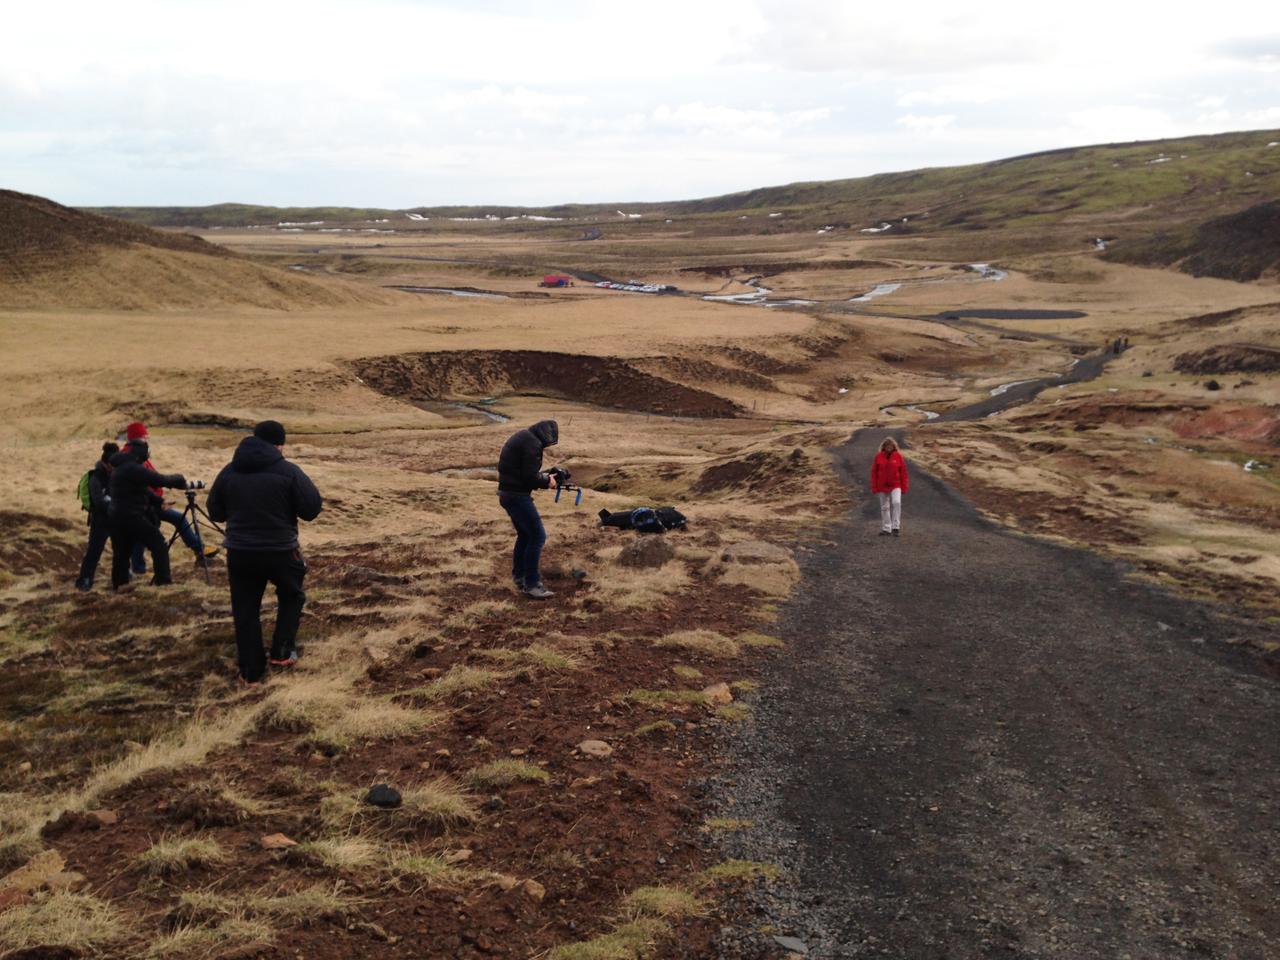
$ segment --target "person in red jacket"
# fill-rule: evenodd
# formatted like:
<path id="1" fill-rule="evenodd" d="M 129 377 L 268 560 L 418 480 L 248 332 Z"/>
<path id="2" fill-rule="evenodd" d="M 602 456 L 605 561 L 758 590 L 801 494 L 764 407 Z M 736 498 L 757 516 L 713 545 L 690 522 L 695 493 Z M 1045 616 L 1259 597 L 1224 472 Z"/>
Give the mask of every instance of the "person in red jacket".
<path id="1" fill-rule="evenodd" d="M 872 492 L 879 495 L 882 524 L 881 536 L 900 535 L 902 495 L 908 490 L 909 482 L 905 462 L 894 439 L 890 437 L 883 441 L 873 461 L 871 476 Z"/>

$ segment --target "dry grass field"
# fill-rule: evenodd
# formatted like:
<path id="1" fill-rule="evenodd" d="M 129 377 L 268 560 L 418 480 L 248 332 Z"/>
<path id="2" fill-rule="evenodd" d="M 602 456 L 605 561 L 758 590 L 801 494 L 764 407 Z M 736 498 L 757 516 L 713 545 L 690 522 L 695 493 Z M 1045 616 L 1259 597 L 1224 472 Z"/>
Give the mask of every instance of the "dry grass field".
<path id="1" fill-rule="evenodd" d="M 1075 249 L 1002 257 L 998 281 L 965 266 L 986 259 L 976 240 L 965 257 L 922 258 L 924 242 L 802 232 L 708 237 L 655 228 L 594 245 L 485 228 L 370 238 L 225 229 L 204 234 L 238 258 L 113 246 L 61 278 L 40 273 L 0 287 L 0 440 L 4 453 L 0 555 L 0 878 L 0 927 L 0 954 L 54 944 L 80 955 L 169 957 L 528 956 L 587 958 L 700 955 L 724 892 L 769 874 L 771 865 L 714 864 L 692 786 L 714 765 L 713 742 L 741 721 L 755 658 L 786 655 L 768 637 L 773 610 L 798 581 L 793 547 L 851 504 L 824 451 L 868 423 L 908 426 L 908 457 L 952 483 L 1001 523 L 1124 556 L 1135 571 L 1262 618 L 1280 616 L 1280 374 L 1264 348 L 1280 348 L 1280 289 L 1105 262 Z M 102 443 L 136 418 L 149 423 L 157 467 L 210 480 L 254 421 L 271 417 L 289 428 L 287 452 L 320 486 L 326 510 L 302 532 L 310 569 L 301 664 L 255 691 L 237 689 L 226 577 L 216 563 L 211 586 L 179 555 L 174 587 L 135 586 L 120 594 L 72 589 L 85 531 L 74 487 Z M 560 421 L 562 443 L 550 453 L 589 489 L 581 508 L 541 495 L 551 602 L 539 606 L 513 593 L 507 576 L 510 524 L 497 506 L 492 465 L 512 430 L 550 416 Z M 1120 336 L 1132 345 L 1095 380 L 1044 391 L 1032 402 L 978 422 L 925 424 L 926 413 L 980 399 L 1002 384 L 1057 373 Z M 627 567 L 623 550 L 637 535 L 599 527 L 595 512 L 646 504 L 676 504 L 691 520 L 660 567 Z M 552 269 L 677 286 L 681 295 L 535 286 Z M 1067 319 L 964 318 L 970 310 L 1072 310 L 1086 315 Z M 406 802 L 388 813 L 361 802 L 375 782 L 396 785 Z M 793 306 L 707 301 L 701 295 L 751 294 L 763 286 Z M 451 289 L 484 296 L 405 292 L 395 287 Z M 902 285 L 875 299 L 853 301 L 884 283 Z"/>

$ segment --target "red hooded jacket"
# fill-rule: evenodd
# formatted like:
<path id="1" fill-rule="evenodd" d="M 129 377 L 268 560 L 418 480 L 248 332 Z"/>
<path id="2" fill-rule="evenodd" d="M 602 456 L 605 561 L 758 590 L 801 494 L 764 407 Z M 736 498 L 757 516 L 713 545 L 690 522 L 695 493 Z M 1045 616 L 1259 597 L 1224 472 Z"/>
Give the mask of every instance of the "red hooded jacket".
<path id="1" fill-rule="evenodd" d="M 895 488 L 900 488 L 904 494 L 908 491 L 909 482 L 905 461 L 898 450 L 887 454 L 883 451 L 878 451 L 873 462 L 871 477 L 872 493 L 889 493 Z"/>

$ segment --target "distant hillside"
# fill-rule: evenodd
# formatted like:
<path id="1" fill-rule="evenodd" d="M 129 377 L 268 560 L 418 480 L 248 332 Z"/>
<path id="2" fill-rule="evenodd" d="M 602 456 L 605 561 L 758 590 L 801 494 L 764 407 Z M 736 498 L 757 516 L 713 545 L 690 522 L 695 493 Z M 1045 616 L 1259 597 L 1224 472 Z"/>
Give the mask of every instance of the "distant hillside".
<path id="1" fill-rule="evenodd" d="M 1144 265 L 1176 265 L 1185 272 L 1198 276 L 1210 276 L 1241 281 L 1249 281 L 1280 272 L 1280 200 L 1271 200 L 1232 214 L 1172 231 L 1160 231 L 1147 238 L 1118 243 L 1108 251 L 1108 259 Z"/>
<path id="2" fill-rule="evenodd" d="M 1275 267 L 1260 247 L 1250 246 L 1244 257 L 1193 256 L 1191 236 L 1213 236 L 1209 223 L 1280 198 L 1280 131 L 1256 131 L 1167 140 L 1066 148 L 974 165 L 926 169 L 841 180 L 789 184 L 701 199 L 653 203 L 572 204 L 534 208 L 502 206 L 424 207 L 401 210 L 350 208 L 273 208 L 230 204 L 197 208 L 106 208 L 119 217 L 159 226 L 212 227 L 293 225 L 289 229 L 315 230 L 341 228 L 434 231 L 500 228 L 575 239 L 583 234 L 585 221 L 599 224 L 609 236 L 638 231 L 728 235 L 781 233 L 828 228 L 848 234 L 889 239 L 908 236 L 932 243 L 917 250 L 920 256 L 1002 256 L 1037 250 L 1087 248 L 1094 240 L 1120 238 L 1113 255 L 1146 263 L 1175 263 L 1193 272 L 1236 279 L 1260 275 Z"/>
<path id="3" fill-rule="evenodd" d="M 154 230 L 149 227 L 71 209 L 44 198 L 0 189 L 0 307 L 54 307 L 132 309 L 171 306 L 245 305 L 280 309 L 387 300 L 392 296 L 340 281 L 322 281 L 259 265 L 197 237 Z"/>

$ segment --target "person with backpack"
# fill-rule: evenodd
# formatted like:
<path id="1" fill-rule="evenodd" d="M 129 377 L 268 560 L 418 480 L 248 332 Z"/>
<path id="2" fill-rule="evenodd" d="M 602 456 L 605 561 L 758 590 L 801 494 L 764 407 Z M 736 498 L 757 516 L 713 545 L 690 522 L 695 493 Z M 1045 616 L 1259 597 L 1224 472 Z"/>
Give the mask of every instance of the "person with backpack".
<path id="1" fill-rule="evenodd" d="M 296 638 L 306 597 L 302 587 L 307 568 L 299 544 L 297 520 L 313 521 L 323 509 L 322 497 L 308 475 L 282 455 L 287 433 L 282 424 L 269 420 L 256 424 L 252 435 L 241 440 L 230 463 L 221 470 L 208 493 L 207 508 L 211 519 L 226 524 L 225 548 L 241 684 L 254 685 L 260 683 L 268 665 L 289 668 L 298 661 Z M 269 659 L 264 651 L 260 616 L 263 595 L 268 582 L 276 586 L 277 614 Z"/>
<path id="2" fill-rule="evenodd" d="M 558 423 L 553 420 L 544 420 L 514 434 L 503 444 L 498 463 L 499 485 L 499 502 L 508 515 L 516 531 L 516 539 L 513 552 L 512 576 L 516 588 L 532 599 L 545 600 L 555 595 L 543 585 L 540 570 L 540 558 L 546 539 L 545 529 L 532 497 L 534 489 L 554 489 L 565 475 L 557 470 L 542 471 L 543 450 L 558 443 Z"/>
<path id="3" fill-rule="evenodd" d="M 81 478 L 78 488 L 78 493 L 82 507 L 86 511 L 89 530 L 89 539 L 75 586 L 81 593 L 91 590 L 97 567 L 111 531 L 109 512 L 110 500 L 109 488 L 110 478 L 113 468 L 109 460 L 120 450 L 116 443 L 108 441 L 103 444 L 100 459 Z"/>
<path id="4" fill-rule="evenodd" d="M 882 443 L 873 461 L 871 476 L 871 491 L 879 496 L 882 525 L 880 536 L 900 536 L 902 495 L 908 490 L 909 481 L 905 462 L 894 439 L 888 436 Z"/>
<path id="5" fill-rule="evenodd" d="M 109 461 L 112 468 L 109 485 L 113 589 L 118 590 L 130 581 L 130 561 L 135 545 L 140 543 L 151 553 L 153 568 L 152 585 L 162 586 L 172 584 L 167 543 L 158 526 L 157 514 L 163 503 L 161 496 L 154 491 L 159 488 L 186 488 L 186 480 L 181 474 L 161 475 L 149 467 L 149 446 L 144 440 L 134 440 L 127 449 L 113 455 Z"/>
<path id="6" fill-rule="evenodd" d="M 153 491 L 161 500 L 158 509 L 158 519 L 174 527 L 185 545 L 193 552 L 196 566 L 206 566 L 209 559 L 217 555 L 219 549 L 213 545 L 205 546 L 197 530 L 190 525 L 182 512 L 164 502 L 161 489 L 157 488 Z M 136 421 L 126 426 L 126 442 L 122 450 L 129 452 L 133 444 L 140 441 L 149 444 L 149 431 L 144 423 Z M 146 572 L 145 545 L 138 541 L 130 558 L 132 571 L 138 575 Z M 154 471 L 154 465 L 148 460 L 144 466 Z"/>

